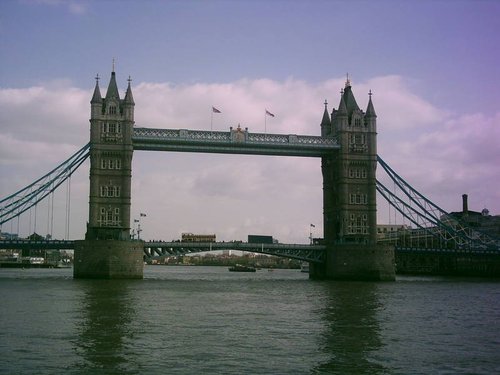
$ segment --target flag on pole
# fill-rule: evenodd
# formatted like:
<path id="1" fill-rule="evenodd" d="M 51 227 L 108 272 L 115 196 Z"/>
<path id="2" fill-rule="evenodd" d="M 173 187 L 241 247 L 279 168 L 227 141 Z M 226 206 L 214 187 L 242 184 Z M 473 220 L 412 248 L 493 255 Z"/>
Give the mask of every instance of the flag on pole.
<path id="1" fill-rule="evenodd" d="M 215 113 L 221 113 L 221 111 L 216 108 L 212 106 L 212 112 Z"/>
<path id="2" fill-rule="evenodd" d="M 140 217 L 145 217 L 148 216 L 144 213 L 140 213 Z"/>
<path id="3" fill-rule="evenodd" d="M 314 228 L 315 228 L 315 225 L 314 224 L 310 224 L 311 227 Z"/>
<path id="4" fill-rule="evenodd" d="M 273 117 L 275 117 L 275 115 L 270 112 L 266 109 L 265 112 L 266 115 Z"/>

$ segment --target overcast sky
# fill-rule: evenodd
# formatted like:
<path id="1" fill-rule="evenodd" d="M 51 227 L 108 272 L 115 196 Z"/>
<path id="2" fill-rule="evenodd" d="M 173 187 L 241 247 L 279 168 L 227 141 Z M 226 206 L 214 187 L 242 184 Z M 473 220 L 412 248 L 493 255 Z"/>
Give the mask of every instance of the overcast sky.
<path id="1" fill-rule="evenodd" d="M 109 80 L 113 59 L 122 98 L 130 75 L 135 103 L 136 127 L 210 129 L 211 105 L 223 112 L 214 116 L 213 130 L 226 130 L 239 124 L 253 132 L 264 132 L 264 108 L 277 115 L 267 120 L 268 133 L 319 135 L 325 99 L 329 101 L 328 109 L 337 108 L 347 71 L 359 106 L 365 111 L 370 89 L 378 119 L 378 154 L 414 187 L 447 211 L 461 210 L 461 194 L 469 194 L 469 208 L 478 211 L 488 207 L 491 214 L 500 214 L 500 109 L 500 48 L 500 1 L 167 1 L 4 0 L 0 2 L 0 199 L 15 192 L 55 167 L 89 141 L 90 101 L 98 72 L 103 96 Z M 248 234 L 270 234 L 284 242 L 307 242 L 311 223 L 315 224 L 313 236 L 322 237 L 322 180 L 319 159 L 152 152 L 134 152 L 132 214 L 136 219 L 142 211 L 143 239 L 178 239 L 182 232 L 216 233 L 219 240 L 245 240 Z M 88 161 L 72 177 L 70 238 L 83 238 L 88 217 Z M 64 237 L 65 189 L 57 194 L 55 237 Z M 37 207 L 37 233 L 47 233 L 47 204 Z M 379 223 L 394 221 L 388 208 L 379 200 Z M 20 235 L 31 233 L 28 216 L 20 220 Z M 4 224 L 2 231 L 16 231 L 17 222 Z"/>

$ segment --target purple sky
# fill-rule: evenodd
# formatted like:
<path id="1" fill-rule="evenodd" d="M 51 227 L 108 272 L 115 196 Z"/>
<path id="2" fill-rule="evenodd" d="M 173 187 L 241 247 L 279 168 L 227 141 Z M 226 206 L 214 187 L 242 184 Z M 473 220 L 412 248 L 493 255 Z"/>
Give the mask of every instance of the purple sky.
<path id="1" fill-rule="evenodd" d="M 122 93 L 131 74 L 138 126 L 165 128 L 210 129 L 210 108 L 213 104 L 223 112 L 214 119 L 214 128 L 225 130 L 240 123 L 256 133 L 264 130 L 262 111 L 267 108 L 277 115 L 267 123 L 268 132 L 318 135 L 325 98 L 330 102 L 329 109 L 336 106 L 348 71 L 358 103 L 365 110 L 370 88 L 374 93 L 373 99 L 378 118 L 379 154 L 415 188 L 448 211 L 460 210 L 462 193 L 469 194 L 469 209 L 480 211 L 486 207 L 493 214 L 500 214 L 499 166 L 500 114 L 500 68 L 498 52 L 500 3 L 496 1 L 343 1 L 149 1 L 145 2 L 37 0 L 1 1 L 0 7 L 0 198 L 14 192 L 53 168 L 88 141 L 88 120 L 95 73 L 102 75 L 101 87 L 106 88 L 114 57 L 119 87 Z M 146 212 L 148 217 L 141 219 L 145 238 L 175 239 L 184 231 L 216 233 L 221 240 L 244 239 L 248 233 L 272 234 L 284 242 L 306 242 L 310 223 L 316 223 L 316 236 L 322 236 L 321 172 L 318 159 L 135 152 L 133 168 L 133 215 Z M 82 238 L 88 213 L 88 165 L 73 177 L 71 238 Z M 379 201 L 379 223 L 388 222 L 389 210 Z M 59 237 L 65 232 L 62 218 L 54 236 Z M 40 216 L 38 232 L 45 233 L 44 218 Z M 28 233 L 28 223 L 21 222 L 21 235 Z M 1 229 L 10 232 L 10 223 Z"/>

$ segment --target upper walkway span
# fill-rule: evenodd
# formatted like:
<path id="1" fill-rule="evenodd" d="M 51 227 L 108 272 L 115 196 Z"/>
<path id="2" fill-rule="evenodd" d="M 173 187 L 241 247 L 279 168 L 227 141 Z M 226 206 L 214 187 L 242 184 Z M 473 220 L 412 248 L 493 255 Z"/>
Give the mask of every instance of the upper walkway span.
<path id="1" fill-rule="evenodd" d="M 207 131 L 180 129 L 160 129 L 136 127 L 133 131 L 132 141 L 134 150 L 192 152 L 205 153 L 241 154 L 316 157 L 325 156 L 341 148 L 335 138 L 325 138 L 320 136 L 271 134 L 261 133 L 251 133 L 247 130 L 239 127 L 235 129 L 231 128 L 228 132 L 216 131 Z"/>

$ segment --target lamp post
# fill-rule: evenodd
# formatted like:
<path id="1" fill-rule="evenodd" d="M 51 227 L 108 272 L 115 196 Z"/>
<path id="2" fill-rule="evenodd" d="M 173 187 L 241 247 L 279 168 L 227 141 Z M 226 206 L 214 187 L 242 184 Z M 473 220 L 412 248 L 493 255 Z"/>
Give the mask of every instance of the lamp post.
<path id="1" fill-rule="evenodd" d="M 310 224 L 310 233 L 309 237 L 310 241 L 310 245 L 314 244 L 313 243 L 312 228 L 315 228 L 315 225 L 314 224 Z"/>
<path id="2" fill-rule="evenodd" d="M 137 235 L 139 241 L 140 239 L 140 234 L 142 231 L 140 224 L 141 223 L 138 223 L 137 230 Z"/>
<path id="3" fill-rule="evenodd" d="M 140 240 L 140 234 L 142 231 L 141 227 L 140 222 L 141 221 L 137 220 L 138 224 L 137 231 L 138 240 Z M 141 212 L 140 215 L 140 217 L 147 217 L 147 215 L 146 214 Z"/>
<path id="4" fill-rule="evenodd" d="M 134 219 L 134 227 L 132 229 L 132 239 L 135 239 L 136 232 L 138 235 L 139 237 L 139 233 L 138 231 L 140 227 L 140 224 L 137 223 L 139 223 L 139 219 Z M 138 224 L 139 228 L 138 227 L 137 231 L 135 225 Z"/>

